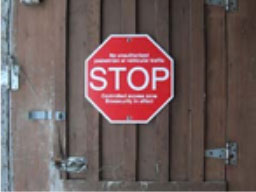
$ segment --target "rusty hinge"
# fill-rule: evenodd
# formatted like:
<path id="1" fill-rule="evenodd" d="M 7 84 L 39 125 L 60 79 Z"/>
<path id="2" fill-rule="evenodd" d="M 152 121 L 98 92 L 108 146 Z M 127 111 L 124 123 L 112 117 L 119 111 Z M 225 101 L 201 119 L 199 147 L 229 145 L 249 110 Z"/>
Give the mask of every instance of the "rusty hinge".
<path id="1" fill-rule="evenodd" d="M 236 165 L 237 163 L 237 151 L 238 147 L 237 143 L 233 142 L 227 142 L 225 148 L 221 148 L 209 149 L 205 151 L 205 157 L 210 158 L 221 159 L 225 160 L 225 164 L 230 165 Z"/>
<path id="2" fill-rule="evenodd" d="M 220 6 L 225 8 L 226 11 L 237 11 L 238 9 L 238 0 L 205 0 L 205 4 L 210 5 Z"/>
<path id="3" fill-rule="evenodd" d="M 55 159 L 54 164 L 57 169 L 61 171 L 72 173 L 79 173 L 87 170 L 87 166 L 88 162 L 86 158 L 84 157 L 69 157 L 66 159 Z"/>

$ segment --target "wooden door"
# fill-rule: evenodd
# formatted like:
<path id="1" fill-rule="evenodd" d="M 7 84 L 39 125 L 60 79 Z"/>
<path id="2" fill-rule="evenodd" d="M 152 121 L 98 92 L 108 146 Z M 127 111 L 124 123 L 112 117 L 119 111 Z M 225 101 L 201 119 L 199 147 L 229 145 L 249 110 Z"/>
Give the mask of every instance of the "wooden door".
<path id="1" fill-rule="evenodd" d="M 255 9 L 256 5 L 254 0 L 239 0 L 239 11 L 227 13 L 222 7 L 206 6 L 204 0 L 55 0 L 45 0 L 35 6 L 25 6 L 19 3 L 15 4 L 14 24 L 17 59 L 22 69 L 20 90 L 12 94 L 12 123 L 14 190 L 188 190 L 237 190 L 256 189 L 254 180 L 255 174 L 256 156 L 252 152 L 255 142 L 253 138 L 256 110 L 255 91 L 256 81 L 255 36 Z M 84 82 L 83 63 L 87 56 L 107 37 L 112 34 L 139 33 L 148 34 L 173 56 L 175 61 L 175 99 L 166 107 L 148 125 L 111 125 L 84 98 Z M 224 147 L 227 140 L 237 141 L 239 146 L 238 166 L 226 166 L 223 160 L 207 159 L 203 156 L 207 148 Z M 80 156 L 88 158 L 88 169 L 81 173 L 60 173 L 54 166 L 54 161 L 66 158 L 70 156 Z M 48 120 L 32 121 L 25 116 L 29 110 L 41 110 L 66 111 L 67 116 L 65 121 Z"/>
<path id="2" fill-rule="evenodd" d="M 255 127 L 256 119 L 256 41 L 256 15 L 255 11 L 256 5 L 256 1 L 253 0 L 239 1 L 239 12 L 233 14 L 227 15 L 227 56 L 228 58 L 227 63 L 229 75 L 228 76 L 228 108 L 227 115 L 228 113 L 227 122 L 227 139 L 237 141 L 239 146 L 238 160 L 239 161 L 236 167 L 227 167 L 227 179 L 229 182 L 229 190 L 256 190 L 256 158 L 255 147 L 256 143 L 255 139 L 256 131 Z"/>

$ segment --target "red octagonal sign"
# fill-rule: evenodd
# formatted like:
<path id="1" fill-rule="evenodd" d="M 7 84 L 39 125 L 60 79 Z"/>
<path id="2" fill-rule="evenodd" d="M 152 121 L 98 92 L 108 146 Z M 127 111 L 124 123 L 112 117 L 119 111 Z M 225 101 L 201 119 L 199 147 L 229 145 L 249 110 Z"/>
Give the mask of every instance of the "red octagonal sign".
<path id="1" fill-rule="evenodd" d="M 147 35 L 111 35 L 89 56 L 85 62 L 85 96 L 102 115 L 111 123 L 121 123 L 144 124 L 149 122 L 174 96 L 174 61 L 152 38 Z"/>

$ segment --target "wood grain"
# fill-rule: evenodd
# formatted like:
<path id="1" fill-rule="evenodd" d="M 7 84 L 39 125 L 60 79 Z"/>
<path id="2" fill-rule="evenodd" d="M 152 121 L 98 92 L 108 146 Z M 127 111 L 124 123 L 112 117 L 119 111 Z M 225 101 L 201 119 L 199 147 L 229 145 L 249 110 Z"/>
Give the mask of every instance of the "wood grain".
<path id="1" fill-rule="evenodd" d="M 204 177 L 204 140 L 205 118 L 205 98 L 206 94 L 205 85 L 205 54 L 204 21 L 204 0 L 200 0 L 196 1 L 190 0 L 190 51 L 190 60 L 191 64 L 190 73 L 190 106 L 189 117 L 190 121 L 189 134 L 189 181 L 203 181 Z"/>
<path id="2" fill-rule="evenodd" d="M 173 11 L 172 13 L 171 32 L 172 37 L 171 42 L 172 51 L 175 56 L 176 65 L 175 70 L 176 83 L 175 96 L 171 109 L 172 119 L 171 124 L 170 143 L 171 151 L 170 155 L 171 159 L 170 174 L 171 180 L 182 181 L 202 181 L 204 177 L 204 140 L 205 118 L 205 67 L 204 14 L 204 1 L 200 0 L 195 2 L 189 1 L 173 1 L 171 6 Z"/>
<path id="3" fill-rule="evenodd" d="M 102 165 L 101 170 L 102 180 L 119 180 L 136 181 L 136 169 L 137 147 L 137 140 L 136 125 L 116 125 L 110 124 L 106 119 L 102 118 Z M 102 35 L 103 40 L 111 34 L 116 34 L 121 33 L 125 34 L 130 33 L 136 33 L 136 0 L 130 0 L 128 1 L 124 0 L 104 0 L 102 6 L 103 6 Z"/>
<path id="4" fill-rule="evenodd" d="M 55 104 L 54 111 L 58 111 L 65 112 L 67 115 L 67 97 L 66 99 L 67 93 L 67 76 L 66 78 L 67 65 L 66 61 L 67 57 L 67 44 L 66 40 L 67 32 L 66 24 L 67 18 L 67 1 L 63 2 L 65 6 L 64 8 L 64 12 L 65 16 L 62 21 L 65 25 L 66 26 L 61 26 L 60 30 L 64 31 L 63 32 L 63 36 L 57 38 L 61 38 L 63 39 L 59 39 L 59 45 L 64 48 L 62 48 L 64 52 L 59 55 L 56 56 L 60 57 L 58 59 L 63 61 L 64 62 L 59 62 L 55 64 L 55 71 L 54 69 L 55 75 L 55 82 L 54 86 L 55 88 L 54 95 L 55 97 L 54 102 Z M 62 121 L 56 121 L 54 122 L 56 129 L 55 127 L 53 138 L 54 138 L 54 142 L 53 161 L 58 161 L 62 159 L 66 159 L 68 155 L 67 152 L 68 148 L 67 143 L 67 137 L 68 137 L 66 120 Z M 62 172 L 61 175 L 62 178 L 67 178 L 67 174 L 64 172 Z"/>
<path id="5" fill-rule="evenodd" d="M 188 181 L 188 166 L 189 158 L 188 160 L 189 134 L 189 113 L 190 109 L 189 104 L 189 98 L 190 92 L 189 88 L 190 78 L 189 72 L 190 73 L 191 64 L 189 56 L 190 47 L 189 46 L 190 41 L 189 30 L 190 14 L 189 16 L 190 7 L 190 3 L 186 0 L 172 0 L 171 3 L 171 23 L 170 27 L 171 47 L 170 53 L 174 56 L 175 62 L 175 97 L 171 104 L 171 108 L 170 139 L 170 181 Z"/>
<path id="6" fill-rule="evenodd" d="M 64 158 L 68 156 L 85 156 L 88 160 L 88 171 L 78 174 L 70 174 L 62 181 L 66 190 L 226 190 L 226 179 L 230 190 L 255 190 L 256 156 L 254 152 L 256 115 L 256 59 L 255 55 L 256 45 L 256 0 L 239 0 L 239 11 L 226 13 L 224 9 L 216 6 L 204 6 L 204 0 L 67 0 L 60 1 L 45 0 L 38 6 L 25 6 L 17 3 L 15 11 L 16 56 L 21 68 L 21 86 L 19 92 L 13 92 L 11 96 L 11 130 L 13 141 L 14 190 L 51 190 L 55 179 L 52 175 L 55 170 L 52 166 L 52 160 Z M 101 42 L 111 34 L 141 33 L 148 34 L 175 59 L 175 99 L 167 106 L 147 125 L 112 125 L 98 113 L 94 107 L 84 98 L 84 61 Z M 206 148 L 224 147 L 226 139 L 238 142 L 238 164 L 234 166 L 225 166 L 222 160 L 204 159 L 204 152 Z M 67 121 L 29 121 L 27 115 L 30 110 L 53 110 L 68 111 Z"/>
<path id="7" fill-rule="evenodd" d="M 139 180 L 165 181 L 169 181 L 169 108 L 167 105 L 148 125 L 139 125 L 139 142 L 138 151 L 139 149 L 138 176 Z M 138 33 L 144 33 L 149 34 L 156 42 L 168 52 L 169 50 L 169 0 L 156 1 L 158 0 L 138 0 Z"/>
<path id="8" fill-rule="evenodd" d="M 252 0 L 246 0 L 242 1 L 239 1 L 239 11 L 227 15 L 228 53 L 228 68 L 229 72 L 228 81 L 228 121 L 227 140 L 238 142 L 238 164 L 235 166 L 227 166 L 227 180 L 229 184 L 228 190 L 256 190 L 255 174 L 256 172 L 256 155 L 255 151 L 256 139 L 255 140 L 256 131 L 255 127 L 256 123 L 256 58 L 255 54 L 256 46 L 256 14 L 255 9 L 256 5 L 256 1 Z"/>
<path id="9" fill-rule="evenodd" d="M 13 154 L 12 153 L 13 167 L 13 176 L 14 191 L 29 191 L 50 190 L 52 184 L 51 175 L 54 170 L 52 166 L 53 152 L 53 134 L 55 129 L 65 129 L 65 123 L 60 123 L 55 125 L 53 121 L 42 120 L 38 121 L 32 121 L 28 119 L 28 112 L 34 110 L 52 110 L 57 109 L 65 111 L 65 86 L 60 81 L 65 80 L 66 51 L 65 41 L 66 33 L 65 29 L 66 21 L 66 0 L 61 1 L 44 1 L 38 6 L 26 6 L 18 2 L 15 4 L 14 27 L 14 37 L 16 45 L 16 58 L 21 68 L 20 81 L 20 88 L 17 92 L 13 92 L 11 96 L 11 127 Z M 59 100 L 55 101 L 57 95 L 60 94 Z M 56 90 L 60 92 L 55 95 Z M 59 71 L 60 67 L 64 69 Z"/>
<path id="10" fill-rule="evenodd" d="M 77 0 L 69 2 L 69 34 L 68 38 L 69 42 L 68 53 L 68 105 L 69 117 L 68 121 L 69 133 L 69 156 L 85 156 L 88 160 L 88 169 L 86 172 L 79 174 L 71 174 L 69 178 L 83 178 L 92 181 L 99 181 L 99 130 L 99 114 L 84 97 L 84 61 L 100 43 L 100 14 L 101 0 Z"/>
<path id="11" fill-rule="evenodd" d="M 227 75 L 226 50 L 226 32 L 225 11 L 223 8 L 214 6 L 207 6 L 206 9 L 206 39 L 207 43 L 206 47 L 207 65 L 206 74 L 207 76 L 206 93 L 207 108 L 206 113 L 206 125 L 205 144 L 207 149 L 216 148 L 220 147 L 221 148 L 225 146 L 226 138 L 227 116 Z M 207 181 L 214 180 L 225 180 L 225 162 L 221 160 L 207 158 L 205 166 L 205 178 Z"/>

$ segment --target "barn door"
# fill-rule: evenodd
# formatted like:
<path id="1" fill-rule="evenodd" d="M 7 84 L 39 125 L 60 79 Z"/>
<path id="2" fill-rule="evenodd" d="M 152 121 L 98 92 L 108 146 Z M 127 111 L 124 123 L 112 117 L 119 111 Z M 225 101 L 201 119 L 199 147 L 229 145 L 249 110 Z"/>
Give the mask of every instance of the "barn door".
<path id="1" fill-rule="evenodd" d="M 222 174 L 218 179 L 208 182 L 204 181 L 204 171 L 205 113 L 206 105 L 205 100 L 206 70 L 204 22 L 205 17 L 203 0 L 192 2 L 185 0 L 170 1 L 166 0 L 101 0 L 92 1 L 77 0 L 68 2 L 68 30 L 67 91 L 68 95 L 67 100 L 68 117 L 67 126 L 67 152 L 69 156 L 82 156 L 88 159 L 88 169 L 80 174 L 70 172 L 67 176 L 66 187 L 77 190 L 90 189 L 129 189 L 139 190 L 152 189 L 162 190 L 185 189 L 225 189 L 224 174 L 224 164 L 218 168 Z M 148 125 L 111 125 L 84 99 L 83 78 L 84 80 L 83 63 L 86 57 L 105 39 L 111 34 L 118 33 L 137 33 L 148 34 L 155 40 L 168 52 L 175 57 L 176 65 L 176 98 L 170 105 L 166 107 Z"/>
<path id="2" fill-rule="evenodd" d="M 227 190 L 227 182 L 230 189 L 255 189 L 255 155 L 250 152 L 256 143 L 253 137 L 255 119 L 255 52 L 255 9 L 256 5 L 254 0 L 239 0 L 239 10 L 235 12 L 226 12 L 224 8 L 205 4 L 206 0 L 53 0 L 43 0 L 38 6 L 27 6 L 17 3 L 15 9 L 14 25 L 15 27 L 16 57 L 21 67 L 19 91 L 12 93 L 12 130 L 14 190 L 46 190 L 56 188 L 60 190 L 218 190 Z M 112 125 L 100 115 L 84 97 L 84 60 L 106 37 L 114 33 L 138 33 L 149 34 L 159 45 L 173 56 L 175 61 L 175 99 L 156 116 L 148 125 Z M 224 161 L 212 158 L 205 158 L 205 150 L 218 147 L 223 147 L 228 140 L 237 142 L 240 147 L 237 166 L 225 165 Z M 85 157 L 86 168 L 78 174 L 74 169 L 65 170 L 64 162 L 71 157 Z M 26 114 L 30 112 L 51 112 L 53 117 L 37 120 L 29 119 Z M 61 180 L 56 183 L 60 172 Z"/>

